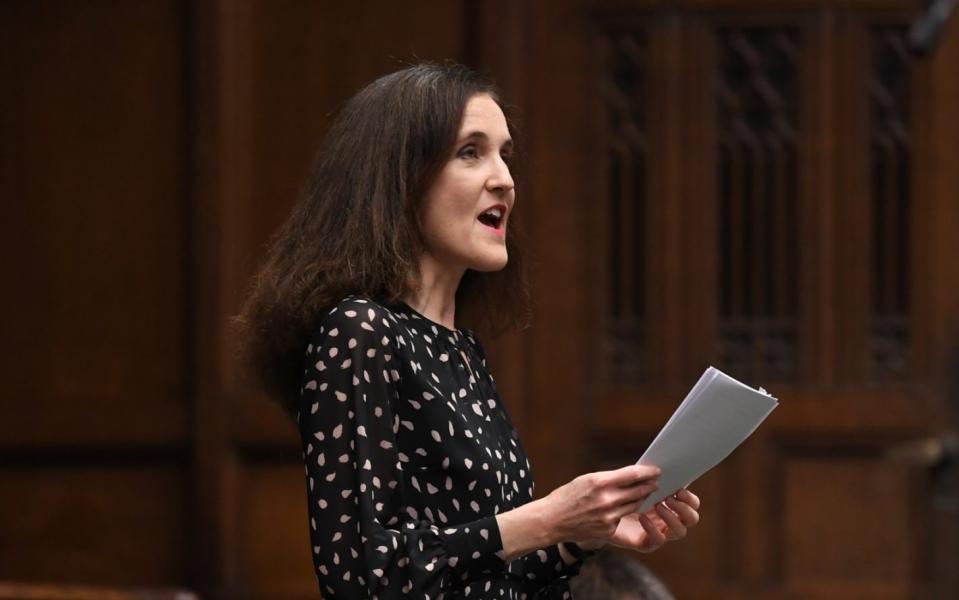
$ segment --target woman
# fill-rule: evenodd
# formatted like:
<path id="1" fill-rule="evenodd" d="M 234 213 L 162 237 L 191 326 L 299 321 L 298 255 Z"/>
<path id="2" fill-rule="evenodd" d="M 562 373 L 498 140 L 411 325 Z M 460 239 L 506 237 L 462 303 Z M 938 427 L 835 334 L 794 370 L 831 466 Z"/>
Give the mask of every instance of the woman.
<path id="1" fill-rule="evenodd" d="M 683 535 L 698 519 L 698 498 L 685 491 L 644 515 L 635 514 L 642 500 L 656 488 L 657 468 L 635 466 L 582 476 L 535 502 L 529 463 L 487 368 L 485 353 L 470 330 L 455 328 L 455 309 L 471 304 L 493 324 L 521 323 L 527 306 L 512 224 L 508 225 L 516 196 L 508 164 L 513 144 L 495 89 L 463 66 L 418 65 L 375 80 L 349 101 L 327 135 L 310 186 L 275 240 L 241 318 L 248 331 L 250 357 L 266 387 L 296 417 L 303 443 L 313 557 L 322 593 L 328 598 L 569 597 L 568 582 L 588 553 L 608 543 L 648 551 Z"/>

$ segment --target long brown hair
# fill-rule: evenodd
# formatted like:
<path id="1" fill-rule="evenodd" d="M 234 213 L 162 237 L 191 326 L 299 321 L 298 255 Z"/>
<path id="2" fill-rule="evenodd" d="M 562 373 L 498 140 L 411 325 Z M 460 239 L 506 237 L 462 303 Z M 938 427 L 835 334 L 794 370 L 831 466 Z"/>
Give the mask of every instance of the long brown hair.
<path id="1" fill-rule="evenodd" d="M 484 93 L 500 103 L 495 87 L 465 66 L 420 64 L 379 78 L 360 90 L 338 114 L 323 142 L 302 196 L 275 236 L 235 323 L 240 333 L 242 358 L 260 385 L 292 415 L 301 382 L 303 356 L 311 331 L 322 313 L 345 296 L 355 294 L 395 301 L 410 291 L 411 282 L 419 281 L 418 258 L 426 248 L 417 222 L 421 202 L 453 150 L 468 99 Z M 457 305 L 477 318 L 477 325 L 495 333 L 529 323 L 529 298 L 515 223 L 511 220 L 507 235 L 508 264 L 502 271 L 485 273 L 467 270 L 457 291 Z"/>

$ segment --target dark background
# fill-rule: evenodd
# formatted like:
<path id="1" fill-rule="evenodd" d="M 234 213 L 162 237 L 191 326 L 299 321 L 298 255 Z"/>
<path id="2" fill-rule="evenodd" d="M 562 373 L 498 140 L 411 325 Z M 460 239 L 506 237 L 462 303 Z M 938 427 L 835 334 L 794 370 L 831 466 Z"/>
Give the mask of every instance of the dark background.
<path id="1" fill-rule="evenodd" d="M 959 326 L 959 18 L 952 19 L 932 54 L 918 59 L 905 48 L 906 29 L 922 3 L 902 0 L 520 0 L 458 1 L 4 0 L 0 2 L 0 151 L 2 270 L 6 283 L 0 341 L 3 410 L 0 419 L 0 581 L 133 588 L 188 588 L 207 598 L 317 598 L 308 545 L 304 485 L 297 436 L 280 411 L 245 384 L 234 361 L 228 323 L 273 231 L 290 209 L 331 116 L 364 83 L 419 59 L 463 61 L 496 79 L 515 111 L 523 153 L 516 208 L 533 252 L 535 323 L 528 331 L 485 340 L 495 376 L 532 457 L 540 495 L 582 472 L 633 463 L 707 364 L 775 393 L 782 405 L 748 443 L 694 486 L 704 500 L 703 521 L 686 540 L 643 558 L 681 598 L 947 598 L 956 593 L 959 525 L 954 494 L 941 485 L 936 440 L 956 427 L 946 407 L 945 361 Z"/>

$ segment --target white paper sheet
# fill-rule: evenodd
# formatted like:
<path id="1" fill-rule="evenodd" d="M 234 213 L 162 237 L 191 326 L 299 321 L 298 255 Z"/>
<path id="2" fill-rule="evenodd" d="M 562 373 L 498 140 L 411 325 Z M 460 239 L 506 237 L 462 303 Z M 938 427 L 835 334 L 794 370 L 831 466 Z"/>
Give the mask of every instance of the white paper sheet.
<path id="1" fill-rule="evenodd" d="M 645 512 L 657 503 L 688 485 L 724 459 L 749 436 L 778 405 L 778 400 L 764 392 L 745 385 L 710 366 L 703 374 L 639 460 L 638 464 L 659 466 L 662 472 L 659 481 L 659 489 L 642 504 L 641 512 Z"/>

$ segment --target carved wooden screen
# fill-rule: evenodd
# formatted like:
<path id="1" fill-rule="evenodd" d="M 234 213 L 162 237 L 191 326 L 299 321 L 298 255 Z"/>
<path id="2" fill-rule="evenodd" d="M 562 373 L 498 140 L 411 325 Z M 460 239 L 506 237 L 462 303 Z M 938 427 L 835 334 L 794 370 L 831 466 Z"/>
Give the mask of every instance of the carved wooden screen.
<path id="1" fill-rule="evenodd" d="M 910 238 L 912 179 L 911 173 L 913 164 L 910 108 L 912 61 L 907 49 L 905 27 L 896 25 L 877 25 L 870 29 L 870 53 L 868 91 L 870 115 L 870 247 L 871 300 L 868 339 L 868 375 L 872 378 L 904 377 L 908 374 L 910 359 Z"/>
<path id="2" fill-rule="evenodd" d="M 717 309 L 706 327 L 715 343 L 708 351 L 688 355 L 686 364 L 709 360 L 746 377 L 785 382 L 820 377 L 822 373 L 802 371 L 803 320 L 817 311 L 800 303 L 812 259 L 801 252 L 815 253 L 819 232 L 809 220 L 829 207 L 804 207 L 802 172 L 811 172 L 816 158 L 807 154 L 805 165 L 801 163 L 801 151 L 812 152 L 809 137 L 822 134 L 802 126 L 803 113 L 810 113 L 809 73 L 802 74 L 803 27 L 778 25 L 783 19 L 772 18 L 771 25 L 717 23 L 709 32 L 716 56 L 705 61 L 715 75 L 709 98 L 700 105 L 714 113 L 715 121 L 701 125 L 711 133 L 693 138 L 711 145 L 707 151 L 690 153 L 708 163 L 697 173 L 711 180 L 706 186 L 687 188 L 690 192 L 708 189 L 716 202 L 707 208 L 710 232 L 683 228 L 688 235 L 702 235 L 712 241 L 706 250 L 715 254 L 715 289 L 709 291 Z M 650 188 L 658 186 L 649 159 L 667 144 L 649 124 L 648 106 L 664 101 L 650 91 L 648 26 L 656 20 L 626 19 L 626 25 L 604 17 L 595 38 L 601 60 L 597 85 L 602 92 L 602 178 L 606 195 L 599 210 L 596 244 L 604 251 L 597 300 L 604 308 L 605 382 L 616 385 L 642 382 L 648 359 L 650 294 L 656 294 L 661 283 L 649 270 L 650 208 Z M 851 133 L 867 136 L 868 181 L 857 190 L 861 200 L 840 195 L 833 200 L 854 206 L 844 218 L 869 223 L 858 248 L 848 251 L 865 279 L 852 296 L 869 291 L 857 340 L 838 343 L 855 381 L 903 378 L 908 371 L 913 320 L 910 301 L 912 172 L 910 111 L 911 63 L 905 47 L 905 27 L 900 24 L 864 24 L 867 48 L 860 67 L 868 69 L 865 104 L 857 107 L 869 115 L 868 130 Z M 818 336 L 805 340 L 805 347 L 820 341 Z M 839 282 L 840 293 L 855 281 Z M 687 282 L 688 291 L 701 282 Z"/>
<path id="3" fill-rule="evenodd" d="M 786 27 L 729 27 L 717 30 L 719 46 L 718 75 L 715 93 L 719 132 L 716 167 L 718 216 L 718 303 L 717 360 L 723 367 L 744 377 L 778 380 L 792 379 L 796 374 L 799 339 L 797 287 L 798 263 L 798 206 L 799 48 L 798 30 Z"/>
<path id="4" fill-rule="evenodd" d="M 542 370 L 559 360 L 564 366 L 562 384 L 535 378 L 532 410 L 553 410 L 553 399 L 581 390 L 588 433 L 565 412 L 546 421 L 554 433 L 563 421 L 585 439 L 584 465 L 550 469 L 547 486 L 591 468 L 618 466 L 635 459 L 707 365 L 712 364 L 749 383 L 772 389 L 783 401 L 770 420 L 732 457 L 695 484 L 713 507 L 691 540 L 647 559 L 684 598 L 865 597 L 902 598 L 924 593 L 936 585 L 927 564 L 937 534 L 930 525 L 928 500 L 921 492 L 931 473 L 889 460 L 900 441 L 934 432 L 945 412 L 931 376 L 956 285 L 921 276 L 922 267 L 945 274 L 948 233 L 933 219 L 954 223 L 959 183 L 930 151 L 957 129 L 956 91 L 939 65 L 937 75 L 906 52 L 904 35 L 915 8 L 894 0 L 856 3 L 718 1 L 619 4 L 599 1 L 558 0 L 537 8 L 536 40 L 550 39 L 549 49 L 534 54 L 528 70 L 540 74 L 528 107 L 539 141 L 532 158 L 550 165 L 534 175 L 537 243 L 561 261 L 539 265 L 539 322 L 556 323 L 581 306 L 581 336 L 561 347 L 544 327 L 531 334 L 531 363 Z M 554 453 L 552 438 L 532 443 L 534 459 Z M 584 277 L 578 287 L 569 287 L 581 253 Z M 562 75 L 547 71 L 550 64 L 564 64 Z M 558 234 L 569 249 L 554 249 Z M 564 210 L 557 193 L 571 195 Z M 595 345 L 604 351 L 591 355 L 582 350 Z M 946 50 L 957 61 L 957 43 Z"/>
<path id="5" fill-rule="evenodd" d="M 643 33 L 637 30 L 613 30 L 602 38 L 602 50 L 606 67 L 602 89 L 604 121 L 605 197 L 602 201 L 606 212 L 599 238 L 606 240 L 605 298 L 606 326 L 604 330 L 606 363 L 610 380 L 615 382 L 636 383 L 642 379 L 644 359 L 647 278 L 645 245 L 646 241 L 647 178 L 649 145 L 647 127 L 645 65 L 648 59 Z"/>
<path id="6" fill-rule="evenodd" d="M 715 230 L 707 234 L 714 244 L 704 249 L 715 258 L 719 270 L 711 293 L 716 305 L 714 345 L 704 354 L 712 361 L 740 374 L 781 381 L 794 380 L 799 370 L 799 247 L 800 243 L 799 152 L 800 91 L 799 34 L 797 27 L 724 26 L 714 28 L 717 57 L 713 66 L 719 76 L 707 102 L 717 116 L 709 177 L 715 180 L 715 205 L 709 208 Z M 669 209 L 655 204 L 667 201 L 650 195 L 650 189 L 664 186 L 650 170 L 650 154 L 663 153 L 670 133 L 649 124 L 649 106 L 664 102 L 650 86 L 648 28 L 656 20 L 599 18 L 595 45 L 601 58 L 597 85 L 602 97 L 602 181 L 606 196 L 600 207 L 594 242 L 604 252 L 595 296 L 604 309 L 605 382 L 613 386 L 650 381 L 648 344 L 649 302 L 648 295 L 661 292 L 663 275 L 650 271 L 649 245 L 656 232 L 648 214 Z M 680 362 L 700 364 L 703 353 L 693 350 Z M 660 368 L 659 378 L 671 379 L 676 375 Z M 683 235 L 704 234 L 679 225 Z M 675 75 L 657 73 L 659 83 Z M 708 281 L 686 283 L 691 290 Z"/>

